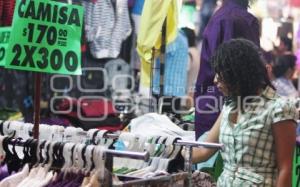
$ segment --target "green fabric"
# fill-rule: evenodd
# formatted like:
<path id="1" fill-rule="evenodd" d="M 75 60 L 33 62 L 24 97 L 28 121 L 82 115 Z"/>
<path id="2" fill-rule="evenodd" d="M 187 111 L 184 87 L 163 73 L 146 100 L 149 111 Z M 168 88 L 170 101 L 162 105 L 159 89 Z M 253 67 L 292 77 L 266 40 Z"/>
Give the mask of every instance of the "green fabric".
<path id="1" fill-rule="evenodd" d="M 215 182 L 219 179 L 218 178 L 221 174 L 223 170 L 223 161 L 221 155 L 218 153 L 216 160 L 213 167 L 212 168 L 206 167 L 205 167 L 201 169 L 200 170 L 200 171 L 210 174 Z"/>
<path id="2" fill-rule="evenodd" d="M 0 120 L 10 120 L 8 119 L 15 117 L 13 116 L 19 115 L 19 112 L 11 109 L 0 109 Z"/>

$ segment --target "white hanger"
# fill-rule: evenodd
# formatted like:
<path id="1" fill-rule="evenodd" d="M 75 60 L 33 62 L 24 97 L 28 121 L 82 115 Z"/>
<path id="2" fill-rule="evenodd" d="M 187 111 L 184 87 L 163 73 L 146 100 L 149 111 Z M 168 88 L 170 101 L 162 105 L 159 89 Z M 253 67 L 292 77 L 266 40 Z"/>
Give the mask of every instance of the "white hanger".
<path id="1" fill-rule="evenodd" d="M 147 138 L 142 136 L 139 136 L 138 142 L 139 144 L 137 151 L 138 152 L 144 152 L 145 150 L 145 144 L 147 140 Z M 145 162 L 142 160 L 132 160 L 134 167 L 132 168 L 137 169 L 143 168 L 141 167 L 143 166 Z"/>
<path id="2" fill-rule="evenodd" d="M 51 128 L 51 140 L 54 141 L 59 141 L 59 142 L 63 141 L 64 131 L 64 127 L 56 125 L 52 125 Z"/>
<path id="3" fill-rule="evenodd" d="M 107 132 L 107 130 L 99 130 L 97 133 L 96 138 L 95 136 L 95 141 L 97 145 L 100 145 L 105 146 L 105 144 L 106 140 L 105 140 L 104 136 Z"/>
<path id="4" fill-rule="evenodd" d="M 94 134 L 98 131 L 100 130 L 96 129 L 90 129 L 89 131 L 88 129 L 87 135 L 87 139 L 91 142 L 93 140 L 94 136 Z"/>
<path id="5" fill-rule="evenodd" d="M 31 138 L 30 133 L 32 132 L 33 128 L 33 124 L 29 123 L 24 123 L 23 125 L 24 127 L 23 132 L 21 137 L 26 140 L 30 138 Z"/>
<path id="6" fill-rule="evenodd" d="M 72 166 L 72 148 L 76 145 L 73 143 L 66 143 L 64 146 L 63 151 L 63 155 L 65 162 L 62 168 L 62 171 L 65 171 Z"/>
<path id="7" fill-rule="evenodd" d="M 155 170 L 158 171 L 164 171 L 165 166 L 168 162 L 168 157 L 172 151 L 173 149 L 173 143 L 176 138 L 174 137 L 169 136 L 167 139 L 167 140 L 165 144 L 166 145 L 164 151 L 161 156 L 160 160 L 159 167 Z"/>
<path id="8" fill-rule="evenodd" d="M 51 129 L 50 131 L 51 126 L 43 124 L 40 124 L 39 127 L 39 139 L 42 140 L 51 140 Z"/>
<path id="9" fill-rule="evenodd" d="M 99 177 L 101 182 L 104 181 L 105 175 L 105 160 L 104 155 L 105 157 L 105 151 L 106 149 L 104 147 L 100 146 L 95 146 L 93 158 L 94 158 L 94 162 L 96 171 L 99 172 Z"/>
<path id="10" fill-rule="evenodd" d="M 89 144 L 86 148 L 84 155 L 85 155 L 86 161 L 86 167 L 85 165 L 84 169 L 86 172 L 90 172 L 92 168 L 93 162 L 92 158 L 93 159 L 92 155 L 94 148 L 94 146 L 90 145 Z"/>
<path id="11" fill-rule="evenodd" d="M 77 144 L 75 148 L 75 154 L 73 155 L 76 155 L 74 162 L 75 164 L 75 168 L 82 169 L 83 169 L 84 165 L 84 161 L 82 155 L 82 150 L 84 149 L 85 145 L 83 144 Z"/>
<path id="12" fill-rule="evenodd" d="M 5 121 L 3 124 L 3 133 L 8 136 L 12 136 L 13 134 L 16 135 L 15 130 L 10 129 L 10 126 L 12 121 Z M 16 137 L 15 135 L 14 137 Z"/>
<path id="13" fill-rule="evenodd" d="M 134 145 L 135 136 L 133 134 L 126 132 L 122 132 L 119 136 L 119 137 L 118 141 L 123 142 L 123 145 L 124 143 L 126 149 L 124 150 L 128 151 L 132 151 L 132 150 L 134 146 L 133 143 Z M 128 159 L 120 158 L 113 158 L 114 166 L 119 169 L 123 167 L 126 167 L 128 162 Z"/>

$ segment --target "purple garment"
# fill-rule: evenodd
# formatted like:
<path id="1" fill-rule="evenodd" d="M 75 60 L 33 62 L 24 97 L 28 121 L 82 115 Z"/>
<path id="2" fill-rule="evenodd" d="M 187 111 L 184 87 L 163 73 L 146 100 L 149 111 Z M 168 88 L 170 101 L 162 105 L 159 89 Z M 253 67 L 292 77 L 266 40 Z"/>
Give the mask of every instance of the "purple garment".
<path id="1" fill-rule="evenodd" d="M 222 7 L 216 12 L 210 20 L 203 34 L 200 71 L 197 78 L 195 99 L 196 107 L 195 127 L 196 133 L 196 140 L 205 132 L 211 129 L 217 118 L 220 110 L 214 110 L 208 105 L 215 106 L 213 97 L 219 99 L 222 95 L 213 83 L 213 81 L 215 74 L 212 69 L 209 61 L 212 55 L 219 45 L 228 40 L 235 38 L 244 38 L 252 41 L 259 46 L 259 25 L 258 21 L 254 16 L 247 12 L 247 8 L 239 5 L 234 2 L 234 0 L 224 0 Z M 222 106 L 219 101 L 216 105 Z"/>
<path id="2" fill-rule="evenodd" d="M 0 181 L 1 181 L 7 177 L 11 175 L 9 174 L 8 169 L 6 163 L 5 165 L 1 166 L 0 171 Z"/>
<path id="3" fill-rule="evenodd" d="M 81 174 L 79 174 L 76 176 L 74 176 L 74 179 L 67 184 L 63 186 L 65 187 L 80 187 L 84 179 L 84 175 L 80 173 Z"/>

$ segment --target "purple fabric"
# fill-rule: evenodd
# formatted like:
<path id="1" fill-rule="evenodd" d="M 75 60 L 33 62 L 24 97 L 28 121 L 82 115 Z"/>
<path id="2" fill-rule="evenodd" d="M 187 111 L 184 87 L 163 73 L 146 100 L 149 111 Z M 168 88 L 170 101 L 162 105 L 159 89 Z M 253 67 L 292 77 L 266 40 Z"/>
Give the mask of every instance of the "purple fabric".
<path id="1" fill-rule="evenodd" d="M 1 166 L 0 171 L 0 181 L 1 181 L 7 177 L 9 176 L 9 174 L 8 170 L 7 165 L 3 165 L 5 166 Z"/>
<path id="2" fill-rule="evenodd" d="M 134 6 L 135 0 L 128 0 L 128 7 L 130 8 Z"/>
<path id="3" fill-rule="evenodd" d="M 197 78 L 195 99 L 196 107 L 195 127 L 196 133 L 196 139 L 211 128 L 216 120 L 220 110 L 211 112 L 213 110 L 207 104 L 215 103 L 212 98 L 218 97 L 218 99 L 222 96 L 215 85 L 214 87 L 213 80 L 215 75 L 212 69 L 209 61 L 211 56 L 220 44 L 233 38 L 245 38 L 254 42 L 259 46 L 259 25 L 258 21 L 254 16 L 247 12 L 247 8 L 238 5 L 232 0 L 224 0 L 222 7 L 213 15 L 206 28 L 203 35 L 200 71 Z M 215 104 L 211 105 L 215 107 Z"/>
<path id="4" fill-rule="evenodd" d="M 63 186 L 65 187 L 80 187 L 83 181 L 84 177 L 84 175 L 82 174 L 77 174 L 79 175 L 72 177 L 75 179 L 71 181 L 67 184 L 65 185 Z"/>
<path id="5" fill-rule="evenodd" d="M 77 174 L 73 173 L 67 173 L 64 179 L 64 173 L 60 173 L 56 180 L 47 185 L 46 187 L 80 187 L 83 181 L 84 177 L 85 176 L 81 173 Z"/>

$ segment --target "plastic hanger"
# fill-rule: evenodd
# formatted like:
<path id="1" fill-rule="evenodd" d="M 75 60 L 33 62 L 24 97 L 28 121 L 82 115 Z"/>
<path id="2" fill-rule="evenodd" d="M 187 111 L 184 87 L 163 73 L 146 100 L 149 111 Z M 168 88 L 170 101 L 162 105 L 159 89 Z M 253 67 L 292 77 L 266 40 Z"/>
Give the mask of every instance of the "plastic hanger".
<path id="1" fill-rule="evenodd" d="M 31 147 L 31 143 L 33 140 L 34 139 L 29 139 L 27 140 L 26 140 L 23 146 L 23 152 L 24 156 L 22 162 L 23 166 L 24 165 L 27 163 L 31 163 L 31 156 L 33 156 L 29 153 L 31 153 L 30 151 Z"/>
<path id="2" fill-rule="evenodd" d="M 136 151 L 140 152 L 144 152 L 145 148 L 145 144 L 147 140 L 147 138 L 145 137 L 139 136 L 138 144 L 139 142 L 138 149 Z M 133 160 L 132 158 L 133 166 L 132 168 L 137 169 L 143 168 L 141 167 L 144 165 L 144 161 L 140 160 Z"/>
<path id="3" fill-rule="evenodd" d="M 178 154 L 181 154 L 181 151 L 182 147 L 178 145 L 175 145 L 176 141 L 180 140 L 182 138 L 178 138 L 178 137 L 174 139 L 172 145 L 173 143 L 173 148 L 172 152 L 166 157 L 168 158 L 164 164 L 163 171 L 167 171 L 168 167 L 170 162 L 176 158 Z"/>
<path id="4" fill-rule="evenodd" d="M 30 161 L 30 165 L 29 165 L 31 169 L 37 162 L 38 164 L 37 150 L 38 152 L 38 140 L 34 139 L 32 139 L 32 141 L 30 143 L 30 156 L 31 160 Z"/>
<path id="5" fill-rule="evenodd" d="M 93 154 L 95 156 L 92 158 L 96 159 L 94 161 L 96 171 L 99 172 L 99 177 L 101 182 L 104 181 L 105 177 L 105 160 L 104 155 L 105 157 L 105 151 L 106 149 L 102 146 L 96 146 Z"/>
<path id="6" fill-rule="evenodd" d="M 5 159 L 6 155 L 5 151 L 3 147 L 3 142 L 5 138 L 4 136 L 0 136 L 0 166 Z"/>
<path id="7" fill-rule="evenodd" d="M 3 124 L 3 131 L 4 135 L 6 135 L 12 137 L 13 138 L 14 136 L 15 138 L 16 132 L 15 130 L 10 130 L 10 127 L 11 121 L 5 121 Z"/>
<path id="8" fill-rule="evenodd" d="M 0 133 L 3 137 L 5 135 L 3 131 L 3 125 L 5 121 L 1 121 L 0 124 Z"/>
<path id="9" fill-rule="evenodd" d="M 156 171 L 165 171 L 164 169 L 168 163 L 169 158 L 167 157 L 172 153 L 173 149 L 173 143 L 176 138 L 174 137 L 169 136 L 166 141 L 165 144 L 166 145 L 162 154 L 159 163 L 160 161 L 159 166 Z"/>
<path id="10" fill-rule="evenodd" d="M 76 145 L 73 143 L 66 143 L 63 148 L 63 156 L 65 161 L 63 167 L 62 166 L 62 171 L 65 171 L 72 166 L 72 162 L 73 156 L 72 158 L 72 153 L 73 147 Z"/>
<path id="11" fill-rule="evenodd" d="M 45 149 L 42 149 L 43 154 L 45 155 L 45 159 L 43 161 L 42 165 L 44 168 L 46 164 L 47 165 L 50 161 L 50 156 L 51 142 L 47 141 L 46 142 L 44 148 Z"/>
<path id="12" fill-rule="evenodd" d="M 88 147 L 87 145 L 84 153 L 84 157 L 86 161 L 86 163 L 84 167 L 84 171 L 85 171 L 87 175 L 92 169 L 93 165 L 93 156 L 94 146 L 88 145 Z"/>
<path id="13" fill-rule="evenodd" d="M 147 166 L 147 167 L 135 172 L 134 172 L 130 174 L 136 175 L 140 177 L 141 177 L 148 173 L 155 171 L 158 166 L 159 162 L 159 158 L 158 156 L 160 155 L 156 154 L 151 160 L 149 166 Z M 156 143 L 154 144 L 159 144 L 161 149 L 161 145 L 166 138 L 164 137 L 158 136 L 157 138 L 153 140 Z"/>
<path id="14" fill-rule="evenodd" d="M 157 151 L 156 152 L 155 156 L 152 160 L 150 167 L 148 171 L 151 172 L 152 172 L 156 171 L 159 166 L 160 158 L 160 157 L 162 154 L 164 150 L 164 146 L 165 147 L 163 143 L 167 138 L 165 137 L 160 137 L 157 143 L 159 144 L 159 147 Z"/>
<path id="15" fill-rule="evenodd" d="M 91 129 L 89 130 L 88 130 L 87 134 L 87 138 L 89 142 L 89 144 L 97 145 L 96 144 L 96 136 L 99 130 L 97 129 Z"/>
<path id="16" fill-rule="evenodd" d="M 3 148 L 6 154 L 6 156 L 4 160 L 5 163 L 7 164 L 9 173 L 12 174 L 10 173 L 14 171 L 17 172 L 21 167 L 21 161 L 17 154 L 16 150 L 15 149 L 16 143 L 21 140 L 20 139 L 16 139 L 15 142 L 13 142 L 12 152 L 10 151 L 9 146 L 9 142 L 11 142 L 13 138 L 14 137 L 5 137 L 3 141 Z"/>
<path id="17" fill-rule="evenodd" d="M 83 148 L 84 150 L 85 146 L 84 144 L 78 144 L 75 146 L 74 153 L 74 168 L 76 168 L 77 174 L 83 167 L 84 169 L 84 163 L 83 156 L 85 156 L 81 153 L 83 153 Z"/>
<path id="18" fill-rule="evenodd" d="M 59 166 L 59 148 L 60 142 L 55 142 L 57 143 L 54 143 L 53 147 L 53 151 L 52 155 L 53 161 L 51 167 L 52 168 L 58 168 Z"/>
<path id="19" fill-rule="evenodd" d="M 101 145 L 106 147 L 106 138 L 103 136 L 109 131 L 105 130 L 100 130 L 96 135 L 96 140 L 97 144 L 95 145 Z"/>

